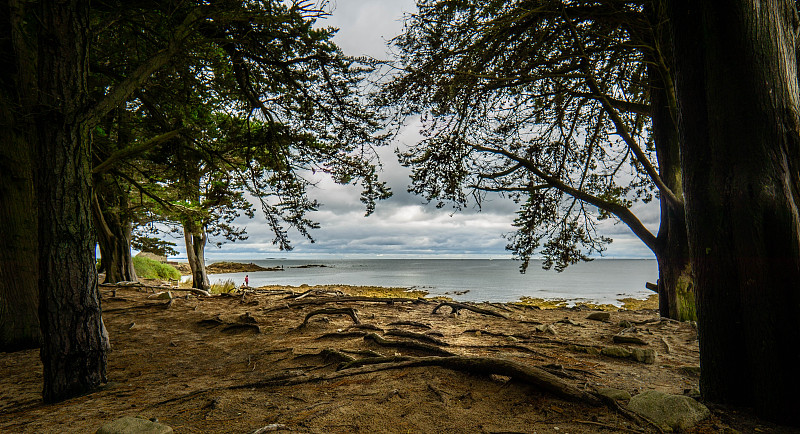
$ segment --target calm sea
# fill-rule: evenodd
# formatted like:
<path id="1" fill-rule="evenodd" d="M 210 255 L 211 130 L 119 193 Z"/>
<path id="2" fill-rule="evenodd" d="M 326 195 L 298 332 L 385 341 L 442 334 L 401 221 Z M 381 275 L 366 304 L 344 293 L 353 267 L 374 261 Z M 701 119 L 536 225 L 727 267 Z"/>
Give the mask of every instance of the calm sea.
<path id="1" fill-rule="evenodd" d="M 426 290 L 432 295 L 446 295 L 460 301 L 477 301 L 504 302 L 515 301 L 524 296 L 548 299 L 564 299 L 575 302 L 586 301 L 618 304 L 620 298 L 631 297 L 643 299 L 654 293 L 645 288 L 645 282 L 656 282 L 658 274 L 656 260 L 621 260 L 603 259 L 571 266 L 561 273 L 542 270 L 540 261 L 533 261 L 525 274 L 519 274 L 520 262 L 512 260 L 464 259 L 381 259 L 359 260 L 274 260 L 236 261 L 245 263 L 252 262 L 265 267 L 283 267 L 285 271 L 219 274 L 210 275 L 211 283 L 231 279 L 238 285 L 243 283 L 245 274 L 249 274 L 250 286 L 257 287 L 267 285 L 325 285 L 334 284 L 413 288 Z M 296 268 L 307 265 L 324 265 L 325 267 Z"/>

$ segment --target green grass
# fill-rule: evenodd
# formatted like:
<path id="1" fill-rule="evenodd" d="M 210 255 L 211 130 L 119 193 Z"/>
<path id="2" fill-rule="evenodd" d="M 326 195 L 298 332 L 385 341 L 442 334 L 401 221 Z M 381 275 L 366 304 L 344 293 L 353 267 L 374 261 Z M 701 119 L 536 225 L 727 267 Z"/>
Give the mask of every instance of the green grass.
<path id="1" fill-rule="evenodd" d="M 172 266 L 168 264 L 164 264 L 154 260 L 144 257 L 134 257 L 133 259 L 134 267 L 138 277 L 143 278 L 167 280 L 170 279 L 180 280 L 181 276 L 180 272 Z"/>
<path id="2" fill-rule="evenodd" d="M 236 289 L 236 285 L 233 280 L 228 279 L 228 280 L 213 284 L 212 285 L 210 291 L 213 294 L 218 294 L 229 293 Z"/>

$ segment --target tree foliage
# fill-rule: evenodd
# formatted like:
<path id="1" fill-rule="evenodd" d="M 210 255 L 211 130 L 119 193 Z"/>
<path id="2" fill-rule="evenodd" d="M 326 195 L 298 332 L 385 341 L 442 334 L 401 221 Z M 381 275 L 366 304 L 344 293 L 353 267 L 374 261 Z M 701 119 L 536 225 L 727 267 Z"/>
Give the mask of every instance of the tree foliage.
<path id="1" fill-rule="evenodd" d="M 177 50 L 171 61 L 133 94 L 127 104 L 139 138 L 157 137 L 178 130 L 178 134 L 136 156 L 140 162 L 128 163 L 129 177 L 136 175 L 144 181 L 136 186 L 148 190 L 167 216 L 202 227 L 227 240 L 241 239 L 245 233 L 231 223 L 241 214 L 253 215 L 248 199 L 255 197 L 275 235 L 274 243 L 287 250 L 290 246 L 287 226 L 310 238 L 309 230 L 318 226 L 306 216 L 319 206 L 305 195 L 312 182 L 307 179 L 310 172 L 325 172 L 341 183 L 361 183 L 368 213 L 373 210 L 375 201 L 389 196 L 387 187 L 377 180 L 373 146 L 383 145 L 387 137 L 379 133 L 380 117 L 360 104 L 360 85 L 373 66 L 364 59 L 347 58 L 330 40 L 334 30 L 315 28 L 314 22 L 326 13 L 308 1 L 289 3 L 269 1 L 263 2 L 225 2 L 209 7 L 191 2 L 168 4 L 131 3 L 119 9 L 116 4 L 101 3 L 96 36 L 98 42 L 93 61 L 97 66 L 99 89 L 122 84 L 176 40 L 174 30 L 196 14 L 201 16 L 183 42 L 186 51 Z"/>
<path id="2" fill-rule="evenodd" d="M 491 191 L 509 196 L 521 205 L 508 247 L 524 260 L 523 270 L 532 254 L 541 253 L 545 258 L 544 267 L 560 269 L 604 250 L 610 239 L 598 233 L 598 221 L 612 216 L 629 226 L 651 249 L 656 250 L 656 238 L 630 210 L 634 203 L 664 196 L 681 206 L 680 202 L 660 178 L 654 144 L 651 139 L 649 59 L 655 58 L 651 24 L 641 2 L 537 1 L 494 1 L 484 2 L 423 0 L 418 2 L 419 12 L 407 19 L 405 32 L 394 40 L 399 52 L 399 72 L 383 92 L 381 103 L 399 108 L 400 118 L 419 114 L 424 124 L 424 140 L 401 155 L 403 163 L 412 168 L 412 190 L 442 205 L 450 201 L 458 208 L 474 198 L 479 203 Z"/>

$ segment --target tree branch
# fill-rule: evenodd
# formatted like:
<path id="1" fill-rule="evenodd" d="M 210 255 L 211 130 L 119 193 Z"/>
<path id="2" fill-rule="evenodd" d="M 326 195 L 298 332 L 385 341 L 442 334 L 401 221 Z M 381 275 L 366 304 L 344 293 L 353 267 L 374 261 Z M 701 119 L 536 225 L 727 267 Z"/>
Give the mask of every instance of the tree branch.
<path id="1" fill-rule="evenodd" d="M 194 29 L 194 25 L 203 17 L 204 8 L 195 8 L 190 12 L 179 26 L 174 29 L 173 36 L 169 42 L 167 47 L 159 51 L 152 57 L 142 64 L 125 79 L 112 88 L 97 104 L 87 110 L 84 120 L 90 126 L 97 124 L 106 114 L 123 103 L 149 79 L 151 75 L 172 61 L 175 55 L 182 47 L 183 43 L 191 34 Z"/>
<path id="2" fill-rule="evenodd" d="M 173 138 L 181 132 L 180 128 L 152 138 L 142 143 L 117 151 L 104 161 L 93 168 L 92 173 L 95 174 L 100 174 L 111 170 L 116 163 L 137 155 L 146 151 L 160 144 Z"/>
<path id="3" fill-rule="evenodd" d="M 655 252 L 658 247 L 656 238 L 627 207 L 601 199 L 584 191 L 575 188 L 565 183 L 559 179 L 544 172 L 528 160 L 503 149 L 487 147 L 473 144 L 468 145 L 477 151 L 498 154 L 510 159 L 518 163 L 551 186 L 577 199 L 598 207 L 612 214 L 629 227 L 638 238 L 642 240 L 648 248 Z"/>

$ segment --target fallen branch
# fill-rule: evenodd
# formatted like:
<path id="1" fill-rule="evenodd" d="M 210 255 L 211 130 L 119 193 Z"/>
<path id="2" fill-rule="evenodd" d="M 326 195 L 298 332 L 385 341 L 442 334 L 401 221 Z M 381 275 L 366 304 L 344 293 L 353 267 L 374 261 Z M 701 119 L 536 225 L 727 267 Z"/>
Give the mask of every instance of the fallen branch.
<path id="1" fill-rule="evenodd" d="M 307 314 L 303 322 L 298 328 L 301 328 L 306 326 L 310 318 L 316 315 L 334 315 L 338 314 L 350 316 L 355 324 L 361 324 L 355 309 L 351 308 L 323 308 L 311 312 Z"/>
<path id="2" fill-rule="evenodd" d="M 452 313 L 456 314 L 460 314 L 460 310 L 464 309 L 478 313 L 490 316 L 494 316 L 506 319 L 508 319 L 508 316 L 491 310 L 480 308 L 476 306 L 469 305 L 455 302 L 446 301 L 442 302 L 433 309 L 432 314 L 436 314 L 439 309 L 445 306 L 452 308 Z"/>
<path id="3" fill-rule="evenodd" d="M 370 340 L 379 345 L 389 347 L 405 348 L 406 349 L 426 352 L 441 356 L 449 357 L 455 355 L 455 354 L 436 346 L 419 342 L 399 340 L 398 341 L 388 340 L 374 333 L 371 333 L 364 336 L 364 340 Z"/>

